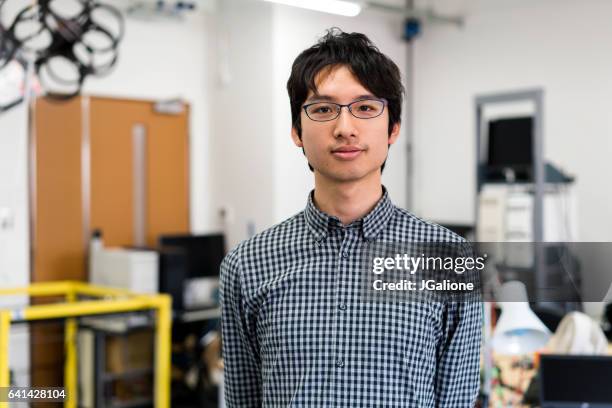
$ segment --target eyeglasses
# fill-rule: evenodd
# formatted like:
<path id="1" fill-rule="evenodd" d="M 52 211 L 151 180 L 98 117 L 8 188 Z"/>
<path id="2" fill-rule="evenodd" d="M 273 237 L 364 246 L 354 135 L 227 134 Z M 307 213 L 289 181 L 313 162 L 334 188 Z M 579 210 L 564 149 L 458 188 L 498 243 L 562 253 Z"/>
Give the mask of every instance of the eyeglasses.
<path id="1" fill-rule="evenodd" d="M 380 98 L 382 99 L 362 99 L 344 105 L 331 102 L 316 102 L 304 105 L 303 108 L 306 114 L 311 120 L 321 122 L 330 121 L 336 119 L 340 114 L 342 107 L 347 107 L 349 112 L 355 117 L 361 119 L 371 119 L 379 116 L 383 113 L 384 108 L 387 104 L 387 100 Z"/>

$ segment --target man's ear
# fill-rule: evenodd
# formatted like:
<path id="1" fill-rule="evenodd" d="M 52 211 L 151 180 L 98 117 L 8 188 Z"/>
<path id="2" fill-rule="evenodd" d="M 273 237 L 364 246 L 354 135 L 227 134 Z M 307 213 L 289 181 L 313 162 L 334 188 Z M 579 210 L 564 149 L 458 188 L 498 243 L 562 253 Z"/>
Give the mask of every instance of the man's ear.
<path id="1" fill-rule="evenodd" d="M 399 136 L 400 130 L 400 124 L 399 122 L 394 124 L 388 138 L 388 144 L 391 145 L 395 143 Z"/>
<path id="2" fill-rule="evenodd" d="M 291 136 L 295 145 L 298 147 L 302 147 L 303 149 L 303 144 L 301 138 L 298 133 L 298 130 L 294 127 L 292 127 L 291 130 Z"/>

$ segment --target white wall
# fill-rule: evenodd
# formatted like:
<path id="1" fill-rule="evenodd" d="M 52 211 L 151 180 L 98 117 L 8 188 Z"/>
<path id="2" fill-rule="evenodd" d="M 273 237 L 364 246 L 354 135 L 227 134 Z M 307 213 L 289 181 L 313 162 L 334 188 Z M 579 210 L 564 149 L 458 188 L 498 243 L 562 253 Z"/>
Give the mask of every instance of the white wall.
<path id="1" fill-rule="evenodd" d="M 544 145 L 545 157 L 577 177 L 579 240 L 584 241 L 609 241 L 612 237 L 612 190 L 607 179 L 612 175 L 612 117 L 609 113 L 612 97 L 612 27 L 608 18 L 612 13 L 612 3 L 604 0 L 539 0 L 535 1 L 469 0 L 420 1 L 434 5 L 441 11 L 462 11 L 467 15 L 463 29 L 429 24 L 415 44 L 414 136 L 415 140 L 415 212 L 433 220 L 472 223 L 474 214 L 475 142 L 473 99 L 476 94 L 540 87 L 545 90 Z"/>
<path id="2" fill-rule="evenodd" d="M 0 209 L 9 210 L 11 220 L 8 228 L 0 230 L 0 287 L 13 287 L 24 286 L 29 283 L 29 215 L 27 196 L 27 185 L 24 181 L 27 177 L 26 159 L 27 155 L 27 134 L 26 130 L 27 110 L 23 104 L 0 116 Z M 9 346 L 11 358 L 9 362 L 11 368 L 14 372 L 16 384 L 20 386 L 29 385 L 29 335 L 26 327 L 22 326 L 11 329 Z M 0 299 L 0 307 L 9 309 L 23 307 L 29 302 L 26 296 L 5 296 Z"/>
<path id="3" fill-rule="evenodd" d="M 274 223 L 273 152 L 273 131 L 272 62 L 273 54 L 272 39 L 273 35 L 271 5 L 263 2 L 234 0 L 220 2 L 215 27 L 215 36 L 212 40 L 215 52 L 214 65 L 212 117 L 213 129 L 211 140 L 213 171 L 213 186 L 211 193 L 214 211 L 224 208 L 229 212 L 224 226 L 229 249 L 248 236 L 248 225 L 252 224 L 257 232 Z"/>
<path id="4" fill-rule="evenodd" d="M 29 214 L 27 197 L 28 193 L 27 174 L 27 147 L 28 143 L 26 130 L 27 118 L 27 109 L 23 104 L 0 115 L 0 208 L 9 212 L 12 219 L 7 229 L 0 229 L 0 286 L 20 286 L 29 283 L 29 242 Z"/>

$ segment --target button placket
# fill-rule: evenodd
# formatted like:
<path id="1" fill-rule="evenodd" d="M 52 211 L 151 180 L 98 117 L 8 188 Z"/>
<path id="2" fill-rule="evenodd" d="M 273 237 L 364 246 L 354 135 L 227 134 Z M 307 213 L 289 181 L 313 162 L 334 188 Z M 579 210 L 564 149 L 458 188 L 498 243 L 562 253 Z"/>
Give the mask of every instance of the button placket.
<path id="1" fill-rule="evenodd" d="M 333 312 L 334 329 L 333 333 L 334 337 L 332 341 L 335 349 L 333 354 L 334 358 L 331 363 L 336 368 L 340 368 L 344 366 L 344 362 L 342 358 L 343 351 L 342 347 L 344 334 L 342 329 L 343 325 L 339 320 L 343 318 L 337 309 Z M 343 280 L 344 261 L 341 255 L 337 261 L 335 274 L 336 276 L 335 301 L 336 305 L 342 303 L 344 287 Z M 342 254 L 346 235 L 343 230 L 334 229 L 332 234 L 334 246 Z M 331 375 L 334 382 L 340 379 L 333 374 Z"/>
<path id="2" fill-rule="evenodd" d="M 351 248 L 355 237 L 348 228 L 343 228 L 342 233 L 341 244 L 339 249 L 338 275 L 338 288 L 337 307 L 338 313 L 336 314 L 338 320 L 350 318 L 346 313 L 348 307 L 346 301 L 349 297 L 347 282 L 347 273 L 350 273 L 348 260 L 351 254 Z M 342 354 L 347 346 L 347 333 L 340 329 L 338 330 L 336 341 L 337 346 L 336 351 L 337 351 L 335 363 L 336 368 L 343 368 L 346 364 Z M 345 325 L 339 324 L 339 327 L 346 327 Z"/>

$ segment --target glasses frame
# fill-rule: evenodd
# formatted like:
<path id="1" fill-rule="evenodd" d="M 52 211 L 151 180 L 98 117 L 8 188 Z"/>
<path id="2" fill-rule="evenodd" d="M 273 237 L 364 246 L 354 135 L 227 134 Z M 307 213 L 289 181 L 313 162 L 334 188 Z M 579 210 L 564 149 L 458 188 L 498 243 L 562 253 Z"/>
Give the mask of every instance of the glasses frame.
<path id="1" fill-rule="evenodd" d="M 303 105 L 302 108 L 309 119 L 316 122 L 326 122 L 331 121 L 337 119 L 340 115 L 343 107 L 346 107 L 350 114 L 355 118 L 364 120 L 373 119 L 381 116 L 385 109 L 388 104 L 387 100 L 383 98 L 362 98 L 354 101 L 348 104 L 341 104 L 328 101 L 318 101 Z M 351 109 L 352 105 L 365 101 L 377 101 L 383 103 L 383 107 L 378 115 L 366 118 L 356 116 Z M 324 103 L 334 105 L 338 107 L 337 113 L 335 117 L 329 119 L 321 120 L 314 119 L 308 115 L 308 107 L 314 105 Z"/>

